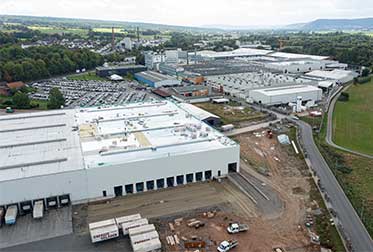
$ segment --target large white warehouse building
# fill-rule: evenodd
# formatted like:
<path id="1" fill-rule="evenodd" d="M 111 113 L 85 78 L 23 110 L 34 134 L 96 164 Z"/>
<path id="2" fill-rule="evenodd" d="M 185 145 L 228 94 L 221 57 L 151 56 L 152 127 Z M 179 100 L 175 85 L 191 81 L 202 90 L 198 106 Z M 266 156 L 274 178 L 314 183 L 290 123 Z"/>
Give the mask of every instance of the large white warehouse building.
<path id="1" fill-rule="evenodd" d="M 266 105 L 277 105 L 290 103 L 294 103 L 297 101 L 297 97 L 302 97 L 302 101 L 314 101 L 314 102 L 322 100 L 322 89 L 309 85 L 293 85 L 291 86 L 286 86 L 269 88 L 261 89 L 251 90 L 249 94 L 249 100 L 258 103 Z"/>
<path id="2" fill-rule="evenodd" d="M 169 102 L 154 102 L 106 108 L 91 108 L 42 112 L 17 115 L 1 116 L 0 121 L 0 206 L 42 199 L 55 198 L 67 194 L 73 203 L 118 196 L 206 180 L 225 175 L 230 171 L 237 171 L 239 167 L 239 145 L 194 117 L 176 104 Z"/>

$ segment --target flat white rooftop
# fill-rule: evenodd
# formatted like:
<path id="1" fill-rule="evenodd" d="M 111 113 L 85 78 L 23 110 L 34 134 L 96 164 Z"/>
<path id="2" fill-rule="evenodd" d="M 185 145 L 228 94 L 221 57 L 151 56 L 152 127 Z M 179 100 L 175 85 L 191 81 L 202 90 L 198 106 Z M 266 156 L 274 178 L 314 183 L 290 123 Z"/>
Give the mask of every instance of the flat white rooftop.
<path id="1" fill-rule="evenodd" d="M 0 181 L 4 181 L 65 172 L 163 157 L 230 147 L 238 145 L 236 143 L 202 122 L 178 105 L 171 102 L 150 102 L 116 107 L 101 107 L 40 112 L 17 115 L 0 116 Z"/>
<path id="2" fill-rule="evenodd" d="M 154 102 L 145 104 L 124 106 L 100 109 L 94 108 L 80 110 L 76 115 L 80 130 L 81 142 L 82 149 L 85 162 L 87 168 L 131 162 L 142 160 L 169 156 L 214 149 L 222 148 L 236 144 L 199 120 L 183 109 L 183 107 L 170 102 Z"/>
<path id="3" fill-rule="evenodd" d="M 72 130 L 77 125 L 74 119 L 74 110 L 60 110 L 58 111 L 53 111 L 2 116 L 0 118 L 0 181 L 16 179 L 27 177 L 38 176 L 54 173 L 59 173 L 83 168 L 83 162 L 78 132 Z"/>
<path id="4" fill-rule="evenodd" d="M 278 52 L 273 52 L 275 53 L 271 53 L 270 56 L 275 57 L 289 59 L 307 59 L 320 60 L 324 60 L 329 59 L 329 56 L 319 56 L 315 55 L 297 54 L 292 53 Z"/>
<path id="5" fill-rule="evenodd" d="M 328 79 L 339 80 L 349 76 L 358 76 L 353 71 L 338 69 L 334 69 L 336 70 L 328 71 L 317 70 L 304 74 L 307 76 L 311 76 L 320 77 Z"/>
<path id="6" fill-rule="evenodd" d="M 267 96 L 273 96 L 290 94 L 306 92 L 322 91 L 318 88 L 313 86 L 307 85 L 296 85 L 294 86 L 289 86 L 273 88 L 261 89 L 255 90 L 252 92 L 256 92 L 261 93 Z"/>

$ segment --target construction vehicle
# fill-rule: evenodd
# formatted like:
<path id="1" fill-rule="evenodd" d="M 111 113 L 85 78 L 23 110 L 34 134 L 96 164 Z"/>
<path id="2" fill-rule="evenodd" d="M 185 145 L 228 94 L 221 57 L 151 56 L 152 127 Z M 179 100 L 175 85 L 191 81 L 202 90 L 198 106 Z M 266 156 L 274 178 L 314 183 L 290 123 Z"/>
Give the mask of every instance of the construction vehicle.
<path id="1" fill-rule="evenodd" d="M 221 252 L 226 252 L 230 250 L 238 245 L 238 241 L 236 240 L 232 240 L 234 241 L 228 240 L 230 241 L 225 241 L 221 242 L 219 246 L 217 248 L 218 251 Z"/>
<path id="2" fill-rule="evenodd" d="M 233 234 L 241 232 L 244 232 L 248 230 L 249 229 L 248 225 L 244 224 L 234 223 L 230 223 L 228 227 L 227 228 L 228 233 Z"/>

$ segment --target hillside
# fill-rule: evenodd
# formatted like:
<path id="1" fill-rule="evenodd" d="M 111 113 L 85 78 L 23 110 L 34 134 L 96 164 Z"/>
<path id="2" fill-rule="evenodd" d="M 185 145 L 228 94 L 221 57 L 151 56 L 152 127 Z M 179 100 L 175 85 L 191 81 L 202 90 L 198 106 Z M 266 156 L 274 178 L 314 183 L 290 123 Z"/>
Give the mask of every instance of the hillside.
<path id="1" fill-rule="evenodd" d="M 372 30 L 373 28 L 373 18 L 363 18 L 361 19 L 319 19 L 308 23 L 300 24 L 292 24 L 285 27 L 285 29 L 308 30 L 321 31 L 321 30 L 325 31 L 330 30 Z"/>

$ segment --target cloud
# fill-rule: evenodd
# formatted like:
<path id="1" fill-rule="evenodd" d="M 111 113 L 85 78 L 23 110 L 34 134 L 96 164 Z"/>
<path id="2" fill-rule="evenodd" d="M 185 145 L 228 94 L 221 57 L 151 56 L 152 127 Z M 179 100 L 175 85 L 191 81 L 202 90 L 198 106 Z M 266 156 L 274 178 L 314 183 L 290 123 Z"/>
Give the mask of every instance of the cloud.
<path id="1" fill-rule="evenodd" d="M 69 0 L 50 1 L 40 0 L 0 0 L 0 14 L 10 14 L 82 18 L 162 23 L 180 25 L 196 25 L 219 24 L 248 26 L 275 25 L 309 21 L 319 18 L 348 18 L 367 17 L 373 14 L 373 0 L 315 0 L 311 1 L 293 0 L 189 0 L 159 0 L 155 1 L 151 0 Z"/>

